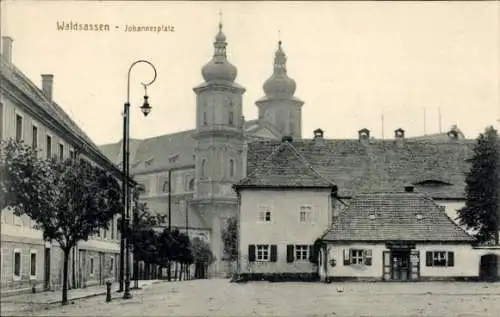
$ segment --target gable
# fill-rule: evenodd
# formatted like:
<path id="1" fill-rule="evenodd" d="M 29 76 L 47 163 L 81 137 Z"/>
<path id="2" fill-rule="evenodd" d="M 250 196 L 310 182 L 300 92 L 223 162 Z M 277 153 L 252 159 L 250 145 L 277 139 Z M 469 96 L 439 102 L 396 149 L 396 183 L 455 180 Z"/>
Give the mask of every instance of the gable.
<path id="1" fill-rule="evenodd" d="M 272 139 L 278 139 L 278 136 L 271 132 L 268 128 L 263 127 L 259 127 L 251 131 L 246 132 L 247 135 L 253 137 L 263 138 Z"/>

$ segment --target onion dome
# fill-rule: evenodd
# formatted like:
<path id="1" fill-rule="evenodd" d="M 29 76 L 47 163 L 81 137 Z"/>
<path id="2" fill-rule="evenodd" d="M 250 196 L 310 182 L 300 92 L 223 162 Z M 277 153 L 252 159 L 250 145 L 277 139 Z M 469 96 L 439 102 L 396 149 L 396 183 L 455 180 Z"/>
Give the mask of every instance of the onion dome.
<path id="1" fill-rule="evenodd" d="M 288 77 L 286 67 L 286 62 L 287 58 L 282 48 L 282 42 L 280 41 L 278 42 L 279 46 L 275 54 L 274 65 L 274 70 L 272 76 L 267 80 L 265 82 L 263 86 L 264 91 L 267 97 L 291 97 L 294 95 L 296 88 L 296 82 L 292 78 Z"/>
<path id="2" fill-rule="evenodd" d="M 222 23 L 219 23 L 219 31 L 215 38 L 214 47 L 214 54 L 212 60 L 205 65 L 202 69 L 202 76 L 206 82 L 215 81 L 225 81 L 232 82 L 236 79 L 237 73 L 237 68 L 227 60 L 226 49 L 227 44 L 226 37 L 222 31 Z"/>

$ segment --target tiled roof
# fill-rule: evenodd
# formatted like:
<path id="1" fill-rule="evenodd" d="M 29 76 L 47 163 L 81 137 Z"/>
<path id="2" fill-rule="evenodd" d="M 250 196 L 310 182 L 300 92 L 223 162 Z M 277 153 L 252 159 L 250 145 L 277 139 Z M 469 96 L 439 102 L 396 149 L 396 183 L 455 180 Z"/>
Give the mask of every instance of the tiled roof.
<path id="1" fill-rule="evenodd" d="M 368 144 L 364 144 L 357 139 L 345 140 L 312 140 L 295 140 L 291 143 L 297 151 L 317 171 L 324 177 L 337 185 L 341 197 L 354 197 L 358 192 L 391 190 L 401 188 L 407 184 L 414 184 L 422 191 L 432 192 L 432 198 L 453 199 L 463 199 L 465 186 L 465 175 L 468 171 L 469 167 L 467 160 L 471 157 L 474 140 L 448 141 L 444 142 L 428 141 L 404 140 L 404 144 L 399 146 L 395 144 L 394 140 L 370 140 Z M 247 168 L 248 175 L 258 168 L 264 168 L 264 159 L 268 157 L 270 153 L 280 145 L 281 141 L 269 140 L 259 140 L 248 143 Z M 260 182 L 272 185 L 273 178 L 263 178 Z M 427 180 L 436 181 L 430 186 L 424 186 Z M 424 182 L 422 186 L 418 184 Z"/>
<path id="2" fill-rule="evenodd" d="M 106 156 L 102 155 L 99 148 L 88 136 L 67 114 L 58 104 L 53 101 L 49 100 L 37 86 L 16 67 L 1 57 L 0 60 L 0 66 L 2 77 L 8 81 L 14 86 L 31 99 L 46 115 L 46 116 L 73 133 L 76 138 L 80 138 L 86 145 L 90 147 L 90 150 L 102 160 L 106 160 Z M 80 140 L 78 145 L 83 145 Z"/>
<path id="3" fill-rule="evenodd" d="M 261 165 L 250 173 L 247 177 L 238 183 L 236 187 L 327 187 L 325 188 L 336 186 L 333 182 L 324 178 L 307 162 L 305 158 L 301 156 L 290 142 L 281 142 L 266 158 L 262 160 Z"/>
<path id="4" fill-rule="evenodd" d="M 420 193 L 391 192 L 387 193 L 375 193 L 361 194 L 354 198 L 328 231 L 321 238 L 328 241 L 389 241 L 393 240 L 420 241 L 456 241 L 471 242 L 475 240 L 458 226 L 446 215 L 445 210 L 438 205 L 429 197 Z"/>

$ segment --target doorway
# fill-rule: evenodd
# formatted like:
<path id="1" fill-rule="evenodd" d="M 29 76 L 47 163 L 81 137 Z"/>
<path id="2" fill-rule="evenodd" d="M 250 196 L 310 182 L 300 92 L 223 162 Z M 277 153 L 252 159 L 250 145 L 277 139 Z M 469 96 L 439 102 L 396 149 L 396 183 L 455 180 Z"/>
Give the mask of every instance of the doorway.
<path id="1" fill-rule="evenodd" d="M 400 281 L 406 281 L 410 279 L 410 251 L 405 251 L 400 250 L 396 251 L 391 251 L 391 257 L 392 275 L 390 279 Z"/>
<path id="2" fill-rule="evenodd" d="M 498 267 L 500 263 L 499 264 L 498 256 L 494 254 L 487 254 L 480 257 L 480 279 L 484 281 L 494 281 L 498 279 L 499 279 L 498 273 L 499 269 Z"/>
<path id="3" fill-rule="evenodd" d="M 383 251 L 383 279 L 387 281 L 407 281 L 418 280 L 420 277 L 420 260 L 419 251 L 407 249 L 393 249 L 392 251 Z"/>

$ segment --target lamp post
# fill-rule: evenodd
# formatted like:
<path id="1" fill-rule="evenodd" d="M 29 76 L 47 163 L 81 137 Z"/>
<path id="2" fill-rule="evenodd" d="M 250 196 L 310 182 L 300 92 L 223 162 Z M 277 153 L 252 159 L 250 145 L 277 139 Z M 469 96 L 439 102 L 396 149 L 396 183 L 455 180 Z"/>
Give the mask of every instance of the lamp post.
<path id="1" fill-rule="evenodd" d="M 143 85 L 145 92 L 143 105 L 140 108 L 144 115 L 147 116 L 151 110 L 148 100 L 147 87 L 153 83 L 156 79 L 157 73 L 156 69 L 152 63 L 146 60 L 139 60 L 132 63 L 128 71 L 127 90 L 127 100 L 124 105 L 123 118 L 124 118 L 123 127 L 123 162 L 122 166 L 123 170 L 123 185 L 122 183 L 124 202 L 124 207 L 122 211 L 123 227 L 124 228 L 122 236 L 121 248 L 125 247 L 125 253 L 123 257 L 123 248 L 121 251 L 121 262 L 122 262 L 120 275 L 124 277 L 125 288 L 123 298 L 128 299 L 132 298 L 130 291 L 130 252 L 131 236 L 132 232 L 130 226 L 130 202 L 129 179 L 129 130 L 130 122 L 129 118 L 130 106 L 130 76 L 132 68 L 139 63 L 145 63 L 152 67 L 154 71 L 154 77 L 149 83 L 140 83 Z M 125 272 L 123 275 L 122 273 L 125 266 Z"/>

